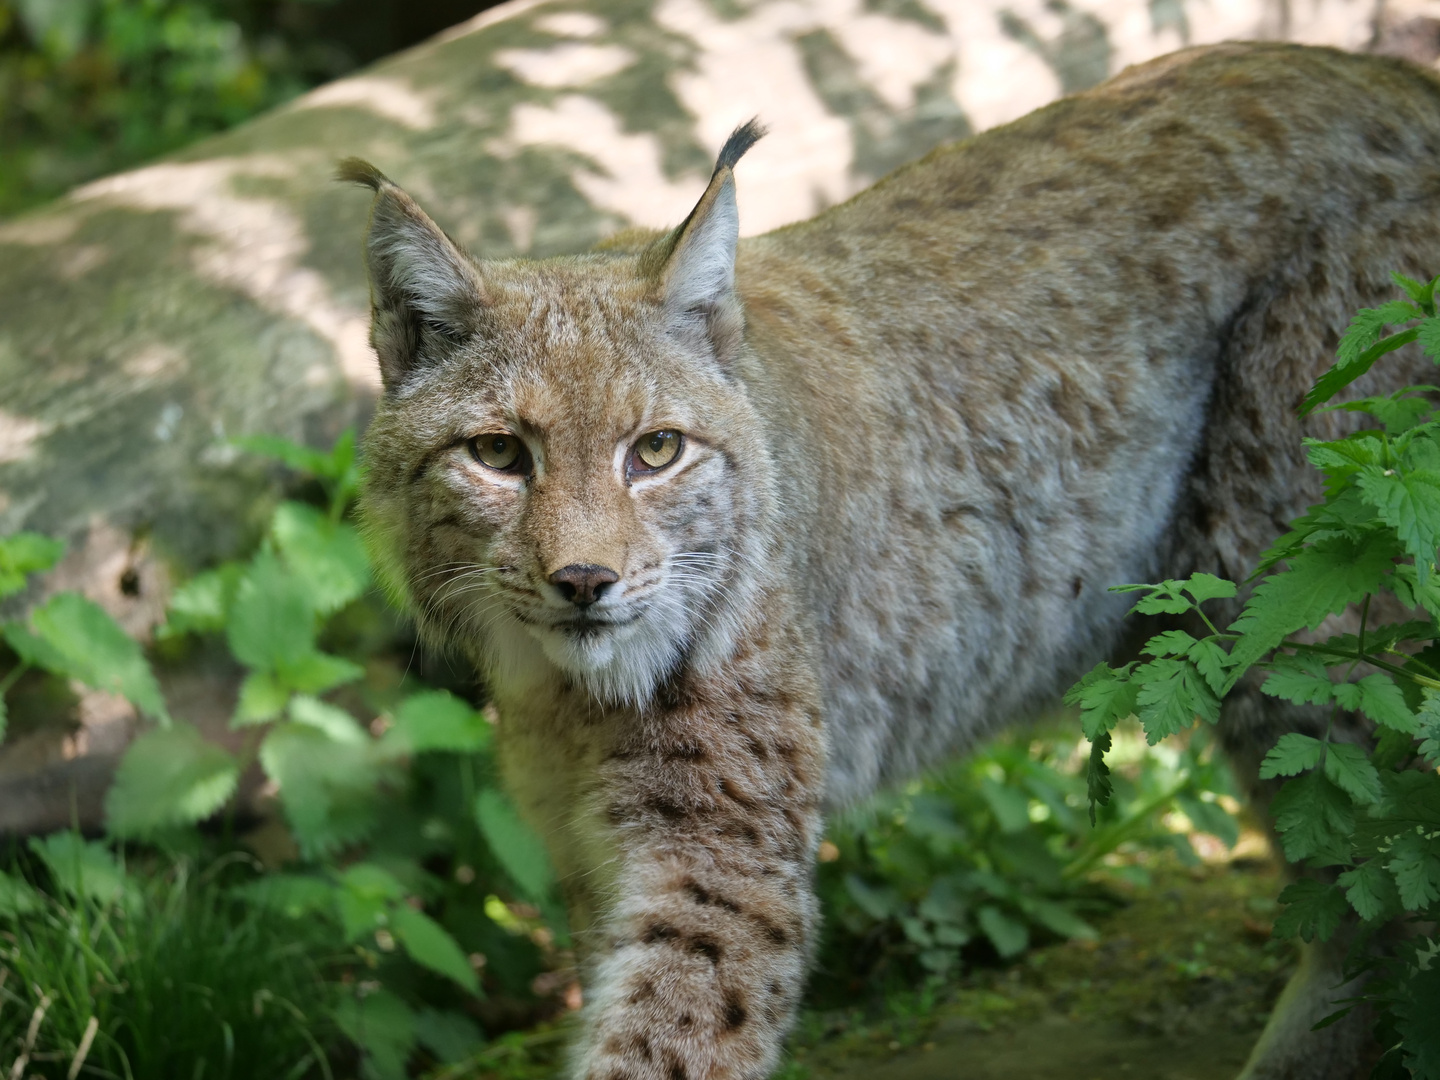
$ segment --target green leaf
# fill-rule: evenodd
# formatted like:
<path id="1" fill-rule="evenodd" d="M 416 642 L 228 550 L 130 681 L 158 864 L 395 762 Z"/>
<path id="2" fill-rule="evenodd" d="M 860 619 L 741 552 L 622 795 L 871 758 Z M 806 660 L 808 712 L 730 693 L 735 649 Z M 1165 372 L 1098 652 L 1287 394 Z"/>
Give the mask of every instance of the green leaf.
<path id="1" fill-rule="evenodd" d="M 1440 833 L 1440 829 L 1429 833 L 1419 826 L 1399 834 L 1394 840 L 1386 867 L 1394 876 L 1403 906 L 1410 911 L 1421 911 L 1440 901 Z"/>
<path id="2" fill-rule="evenodd" d="M 8 708 L 3 693 L 0 693 L 0 742 L 3 742 L 5 736 L 8 728 Z"/>
<path id="3" fill-rule="evenodd" d="M 493 733 L 487 720 L 464 701 L 445 691 L 429 691 L 408 696 L 394 713 L 391 726 L 382 737 L 382 745 L 388 752 L 410 754 L 428 751 L 471 753 L 486 749 Z"/>
<path id="4" fill-rule="evenodd" d="M 375 864 L 361 862 L 348 867 L 340 876 L 341 889 L 336 898 L 346 941 L 357 941 L 372 934 L 389 920 L 391 910 L 405 897 L 404 885 L 388 871 Z"/>
<path id="5" fill-rule="evenodd" d="M 1086 779 L 1090 823 L 1092 827 L 1096 825 L 1096 807 L 1106 805 L 1110 802 L 1113 791 L 1113 784 L 1110 778 L 1110 770 L 1104 759 L 1104 755 L 1111 749 L 1112 738 L 1108 731 L 1092 741 L 1091 750 L 1087 764 Z"/>
<path id="6" fill-rule="evenodd" d="M 63 673 L 69 662 L 64 654 L 50 646 L 48 642 L 32 633 L 21 623 L 12 621 L 0 625 L 0 635 L 25 665 L 54 673 Z"/>
<path id="7" fill-rule="evenodd" d="M 544 848 L 536 834 L 522 821 L 507 798 L 496 789 L 488 788 L 478 794 L 475 801 L 476 821 L 490 848 L 507 873 L 527 899 L 537 903 L 548 897 L 554 878 L 554 874 Z"/>
<path id="8" fill-rule="evenodd" d="M 301 874 L 268 873 L 255 880 L 244 883 L 231 889 L 229 893 L 246 902 L 297 919 L 311 916 L 334 917 L 338 889 L 335 883 L 315 875 Z"/>
<path id="9" fill-rule="evenodd" d="M 1419 425 L 1433 410 L 1433 404 L 1421 394 L 1426 391 L 1440 393 L 1440 388 L 1429 386 L 1413 386 L 1404 388 L 1389 395 L 1374 396 L 1325 407 L 1322 411 L 1335 410 L 1366 413 L 1376 418 L 1390 435 L 1398 435 Z"/>
<path id="10" fill-rule="evenodd" d="M 1150 638 L 1141 651 L 1146 654 L 1157 657 L 1186 656 L 1198 642 L 1189 634 L 1182 630 L 1169 630 Z"/>
<path id="11" fill-rule="evenodd" d="M 1181 582 L 1172 579 L 1168 579 L 1160 584 L 1146 587 L 1153 591 L 1136 603 L 1131 613 L 1150 614 L 1182 614 L 1191 610 L 1192 603 L 1180 594 Z"/>
<path id="12" fill-rule="evenodd" d="M 903 904 L 896 890 L 888 885 L 872 885 L 855 873 L 845 875 L 844 883 L 847 894 L 862 911 L 876 921 L 884 921 L 894 917 L 903 909 Z"/>
<path id="13" fill-rule="evenodd" d="M 1427 312 L 1433 311 L 1433 296 L 1436 285 L 1440 278 L 1429 282 L 1419 282 L 1397 272 L 1390 272 L 1391 279 L 1404 290 L 1411 301 Z"/>
<path id="14" fill-rule="evenodd" d="M 368 556 L 356 530 L 349 523 L 332 521 L 317 509 L 301 503 L 286 501 L 277 506 L 272 522 L 271 534 L 287 565 L 303 588 L 312 608 L 322 616 L 331 614 L 362 594 L 370 583 L 370 565 Z"/>
<path id="15" fill-rule="evenodd" d="M 351 714 L 343 709 L 306 695 L 296 695 L 290 702 L 288 712 L 291 720 L 323 732 L 335 742 L 358 746 L 370 744 L 370 739 L 365 730 Z"/>
<path id="16" fill-rule="evenodd" d="M 976 918 L 980 928 L 1002 958 L 1008 959 L 1024 952 L 1029 943 L 1029 933 L 1024 924 L 1019 922 L 992 905 L 984 905 L 977 911 Z"/>
<path id="17" fill-rule="evenodd" d="M 1429 470 L 1414 470 L 1403 475 L 1392 469 L 1382 469 L 1378 466 L 1368 466 L 1359 472 L 1357 482 L 1366 501 L 1375 508 L 1381 519 L 1394 530 L 1409 554 L 1415 559 L 1419 582 L 1423 585 L 1431 572 L 1440 540 L 1440 474 Z"/>
<path id="18" fill-rule="evenodd" d="M 1232 582 L 1207 573 L 1195 573 L 1183 584 L 1184 591 L 1190 594 L 1198 604 L 1211 599 L 1232 598 L 1237 595 L 1237 586 Z"/>
<path id="19" fill-rule="evenodd" d="M 157 637 L 163 640 L 180 636 L 187 633 L 208 633 L 223 630 L 244 568 L 240 563 L 228 562 L 214 569 L 200 573 L 176 589 L 169 602 L 166 621 L 157 632 Z"/>
<path id="20" fill-rule="evenodd" d="M 1335 856 L 1341 842 L 1353 832 L 1355 827 L 1354 811 L 1349 797 L 1330 782 L 1322 772 L 1314 771 L 1286 783 L 1272 801 L 1271 810 L 1287 861 L 1298 862 L 1315 855 Z"/>
<path id="21" fill-rule="evenodd" d="M 1359 353 L 1354 352 L 1363 335 L 1357 335 L 1352 339 L 1349 331 L 1342 341 L 1339 361 L 1319 378 L 1302 402 L 1298 415 L 1303 417 L 1328 401 L 1343 388 L 1364 375 L 1379 358 L 1415 340 L 1419 336 L 1420 328 L 1411 328 L 1376 341 Z M 1364 315 L 1363 311 L 1355 317 L 1357 321 Z M 1352 342 L 1347 352 L 1346 339 Z M 1356 324 L 1352 322 L 1351 330 L 1356 330 Z"/>
<path id="22" fill-rule="evenodd" d="M 1218 696 L 1223 694 L 1226 682 L 1228 669 L 1231 663 L 1230 656 L 1215 640 L 1207 638 L 1196 642 L 1187 653 L 1188 657 L 1195 665 L 1211 690 Z"/>
<path id="23" fill-rule="evenodd" d="M 59 888 L 72 896 L 89 898 L 109 903 L 133 893 L 133 886 L 128 880 L 124 869 L 105 845 L 98 842 L 84 840 L 77 832 L 66 830 L 30 840 L 27 845 L 46 865 Z"/>
<path id="24" fill-rule="evenodd" d="M 1393 917 L 1401 909 L 1395 881 L 1379 860 L 1371 859 L 1339 875 L 1338 884 L 1345 889 L 1346 898 L 1363 920 L 1370 922 Z"/>
<path id="25" fill-rule="evenodd" d="M 1428 966 L 1417 965 L 1408 969 L 1406 978 L 1400 983 L 1390 1009 L 1395 1019 L 1395 1030 L 1400 1036 L 1405 1066 L 1414 1080 L 1436 1080 L 1440 1075 L 1440 1025 L 1435 1022 L 1440 1013 L 1440 965 L 1432 955 L 1428 960 Z"/>
<path id="26" fill-rule="evenodd" d="M 187 724 L 177 723 L 170 727 L 145 731 L 127 748 L 105 800 L 107 828 L 118 837 L 144 837 L 169 826 L 189 825 L 209 817 L 227 801 L 235 789 L 239 773 L 238 763 L 226 750 L 205 740 L 197 729 Z"/>
<path id="27" fill-rule="evenodd" d="M 170 719 L 156 679 L 138 643 L 128 636 L 101 607 L 79 594 L 66 592 L 56 595 L 31 613 L 29 623 L 34 636 L 44 642 L 45 650 L 34 661 L 58 674 L 75 679 L 95 689 L 120 694 L 150 716 L 167 725 Z"/>
<path id="28" fill-rule="evenodd" d="M 303 584 L 270 552 L 262 551 L 252 561 L 238 585 L 227 625 L 227 639 L 234 656 L 249 667 L 275 672 L 283 663 L 314 652 L 315 614 Z"/>
<path id="29" fill-rule="evenodd" d="M 308 473 L 318 478 L 331 479 L 334 466 L 330 455 L 277 436 L 259 434 L 243 436 L 231 440 L 234 445 L 246 451 L 277 460 L 296 471 Z"/>
<path id="30" fill-rule="evenodd" d="M 1274 933 L 1277 938 L 1298 936 L 1307 943 L 1318 937 L 1322 941 L 1328 940 L 1339 926 L 1349 908 L 1345 896 L 1337 886 L 1310 879 L 1301 879 L 1290 884 L 1280 893 L 1279 902 L 1287 906 L 1275 921 Z"/>
<path id="31" fill-rule="evenodd" d="M 1112 729 L 1116 723 L 1134 713 L 1139 686 L 1129 679 L 1130 665 L 1114 669 L 1103 663 L 1098 665 L 1067 691 L 1063 699 L 1065 703 L 1080 706 L 1082 727 L 1086 736 L 1093 742 L 1102 734 Z"/>
<path id="32" fill-rule="evenodd" d="M 1161 659 L 1148 662 L 1135 670 L 1131 678 L 1142 686 L 1136 698 L 1139 718 L 1149 744 L 1154 745 L 1164 738 L 1189 728 L 1198 717 L 1212 723 L 1218 722 L 1220 705 L 1218 699 L 1193 664 L 1187 661 Z"/>
<path id="33" fill-rule="evenodd" d="M 334 1014 L 338 1025 L 347 1038 L 363 1050 L 362 1077 L 366 1080 L 405 1080 L 408 1075 L 406 1066 L 415 1042 L 415 1017 L 408 1005 L 388 990 L 381 989 L 360 997 L 342 999 Z"/>
<path id="34" fill-rule="evenodd" d="M 1383 586 L 1397 552 L 1393 538 L 1374 532 L 1358 542 L 1338 536 L 1309 547 L 1290 557 L 1288 570 L 1270 575 L 1258 584 L 1240 617 L 1230 629 L 1243 636 L 1231 649 L 1232 668 L 1227 681 L 1227 689 L 1252 665 L 1291 634 L 1302 628 L 1315 629 L 1326 616 L 1343 610 Z"/>
<path id="35" fill-rule="evenodd" d="M 1324 770 L 1326 777 L 1358 803 L 1368 805 L 1379 801 L 1381 794 L 1379 775 L 1363 749 L 1353 744 L 1345 743 L 1329 743 L 1326 748 Z"/>
<path id="36" fill-rule="evenodd" d="M 0 872 L 0 918 L 13 920 L 36 910 L 42 905 L 42 897 L 35 889 L 22 879 Z"/>
<path id="37" fill-rule="evenodd" d="M 1440 693 L 1425 687 L 1423 705 L 1417 717 L 1417 734 L 1421 739 L 1418 750 L 1430 768 L 1440 768 Z"/>
<path id="38" fill-rule="evenodd" d="M 1417 336 L 1423 352 L 1433 360 L 1440 359 L 1440 318 L 1426 318 L 1419 326 Z"/>
<path id="39" fill-rule="evenodd" d="M 321 652 L 315 651 L 290 659 L 279 661 L 275 673 L 279 681 L 290 690 L 303 693 L 317 694 L 361 678 L 366 671 L 362 666 L 346 659 Z"/>
<path id="40" fill-rule="evenodd" d="M 1298 704 L 1326 704 L 1335 699 L 1335 685 L 1331 682 L 1325 662 L 1312 655 L 1277 654 L 1272 661 L 1273 669 L 1261 687 L 1262 693 Z"/>
<path id="41" fill-rule="evenodd" d="M 1279 776 L 1293 776 L 1317 766 L 1321 759 L 1325 746 L 1322 741 L 1300 733 L 1292 732 L 1282 736 L 1275 746 L 1266 754 L 1259 771 L 1260 779 L 1270 779 Z"/>
<path id="42" fill-rule="evenodd" d="M 478 1025 L 468 1017 L 460 1013 L 452 1011 L 441 1012 L 433 1009 L 423 1009 L 416 1014 L 415 1030 L 419 1041 L 435 1053 L 442 1064 L 460 1065 L 484 1046 L 484 1036 Z"/>
<path id="43" fill-rule="evenodd" d="M 64 550 L 63 543 L 33 532 L 21 532 L 0 538 L 0 598 L 19 592 L 24 588 L 29 574 L 48 569 L 58 561 Z"/>
<path id="44" fill-rule="evenodd" d="M 289 702 L 290 690 L 282 684 L 274 673 L 263 670 L 251 671 L 241 685 L 236 712 L 230 724 L 235 728 L 266 722 L 277 717 Z"/>
<path id="45" fill-rule="evenodd" d="M 1097 940 L 1099 935 L 1095 929 L 1066 905 L 1052 900 L 1022 898 L 1022 907 L 1026 915 L 1055 934 L 1068 939 L 1087 940 L 1092 941 Z"/>
<path id="46" fill-rule="evenodd" d="M 364 838 L 375 827 L 381 790 L 393 774 L 378 761 L 371 742 L 335 742 L 326 732 L 304 723 L 279 723 L 267 734 L 258 754 L 268 776 L 278 784 L 285 813 L 303 855 L 316 859 Z"/>
<path id="47" fill-rule="evenodd" d="M 1026 792 L 999 782 L 989 776 L 981 777 L 980 786 L 981 794 L 990 808 L 1002 833 L 1012 834 L 1021 832 L 1031 827 L 1029 815 L 1029 798 Z"/>
<path id="48" fill-rule="evenodd" d="M 1334 688 L 1336 701 L 1345 709 L 1360 712 L 1378 724 L 1413 735 L 1417 729 L 1416 717 L 1407 705 L 1402 691 L 1389 676 L 1383 673 L 1373 673 L 1353 683 L 1336 684 Z"/>
<path id="49" fill-rule="evenodd" d="M 391 925 L 396 937 L 416 962 L 450 979 L 472 994 L 479 994 L 479 981 L 464 952 L 449 933 L 430 917 L 402 903 L 391 912 Z"/>

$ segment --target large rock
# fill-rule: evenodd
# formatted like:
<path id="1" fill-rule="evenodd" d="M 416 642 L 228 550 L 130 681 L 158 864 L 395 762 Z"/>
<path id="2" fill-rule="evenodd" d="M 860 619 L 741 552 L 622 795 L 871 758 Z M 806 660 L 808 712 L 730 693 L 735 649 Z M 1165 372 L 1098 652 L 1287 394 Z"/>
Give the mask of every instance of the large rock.
<path id="1" fill-rule="evenodd" d="M 1389 0 L 1000 0 L 514 0 L 417 48 L 150 166 L 90 184 L 47 208 L 0 225 L 0 534 L 27 527 L 68 539 L 71 555 L 27 600 L 58 587 L 80 587 L 142 637 L 159 618 L 170 578 L 232 553 L 255 538 L 273 497 L 274 474 L 239 456 L 227 438 L 262 431 L 320 444 L 366 417 L 379 383 L 367 335 L 367 294 L 359 250 L 369 196 L 330 181 L 337 157 L 366 156 L 406 187 L 462 243 L 491 257 L 580 251 L 625 224 L 661 226 L 679 221 L 703 186 L 714 151 L 734 124 L 757 113 L 772 131 L 740 166 L 741 228 L 754 234 L 813 214 L 933 146 L 1009 120 L 1139 61 L 1183 46 L 1233 38 L 1272 38 L 1433 54 L 1437 22 Z M 68 814 L 64 777 L 85 773 L 81 817 L 94 816 L 96 782 L 129 729 L 113 705 L 83 701 L 71 716 L 0 751 L 0 829 L 25 830 Z M 195 693 L 192 720 L 223 719 L 226 695 Z"/>

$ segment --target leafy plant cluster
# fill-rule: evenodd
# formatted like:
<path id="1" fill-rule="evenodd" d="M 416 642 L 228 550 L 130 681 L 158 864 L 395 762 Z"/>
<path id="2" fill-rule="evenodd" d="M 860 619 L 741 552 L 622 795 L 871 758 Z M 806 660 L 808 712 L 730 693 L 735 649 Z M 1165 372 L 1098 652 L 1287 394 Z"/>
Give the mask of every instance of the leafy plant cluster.
<path id="1" fill-rule="evenodd" d="M 128 698 L 150 722 L 126 750 L 106 799 L 107 830 L 113 838 L 183 849 L 194 846 L 194 827 L 224 809 L 233 820 L 241 776 L 256 769 L 273 789 L 297 857 L 293 868 L 229 886 L 229 901 L 320 935 L 365 970 L 328 1015 L 364 1052 L 366 1077 L 401 1077 L 417 1048 L 434 1061 L 459 1060 L 481 1048 L 482 966 L 492 987 L 522 997 L 542 965 L 539 944 L 565 944 L 564 926 L 544 852 L 495 783 L 488 721 L 466 701 L 441 689 L 369 688 L 364 664 L 324 648 L 326 631 L 370 588 L 370 563 L 347 514 L 358 479 L 352 431 L 327 454 L 266 437 L 244 443 L 316 478 L 326 491 L 326 506 L 285 499 L 276 508 L 263 541 L 253 556 L 200 573 L 177 590 L 157 639 L 173 650 L 194 636 L 220 635 L 245 673 L 230 726 L 240 749 L 228 749 L 171 714 L 145 653 L 97 604 L 75 593 L 60 592 L 0 628 L 17 661 L 0 679 L 0 719 L 6 691 L 31 667 Z M 0 592 L 19 592 L 28 575 L 54 564 L 61 546 L 31 533 L 0 539 Z M 41 980 L 24 982 L 37 999 L 58 992 Z M 0 890 L 28 897 L 19 880 L 0 877 Z"/>
<path id="2" fill-rule="evenodd" d="M 1335 441 L 1306 440 L 1309 462 L 1325 476 L 1324 497 L 1263 555 L 1242 611 L 1222 632 L 1211 618 L 1215 603 L 1237 597 L 1236 585 L 1202 573 L 1183 581 L 1120 587 L 1141 594 L 1133 612 L 1175 617 L 1189 627 L 1153 635 L 1141 651 L 1150 658 L 1116 667 L 1100 664 L 1072 688 L 1066 700 L 1080 706 L 1084 732 L 1093 745 L 1086 778 L 1093 811 L 1113 800 L 1114 783 L 1105 759 L 1116 723 L 1136 717 L 1152 744 L 1219 717 L 1222 699 L 1253 671 L 1264 694 L 1316 710 L 1315 731 L 1285 733 L 1263 760 L 1261 779 L 1287 778 L 1270 806 L 1287 860 L 1315 871 L 1285 888 L 1276 935 L 1328 940 L 1349 920 L 1359 924 L 1351 959 L 1354 971 L 1372 970 L 1363 998 L 1378 1007 L 1384 1056 L 1374 1077 L 1440 1080 L 1440 941 L 1433 930 L 1440 917 L 1440 585 L 1440 417 L 1429 396 L 1440 392 L 1428 384 L 1335 405 L 1326 404 L 1389 353 L 1413 341 L 1440 362 L 1440 321 L 1434 297 L 1438 280 L 1422 283 L 1396 274 L 1406 298 L 1358 312 L 1340 344 L 1336 361 L 1303 400 L 1301 415 L 1323 408 L 1368 414 L 1381 425 Z M 1373 724 L 1373 738 L 1357 737 L 1351 718 L 1357 714 Z M 1400 610 L 1410 616 L 1394 622 L 1375 617 L 1381 610 Z M 1380 931 L 1399 922 L 1408 931 L 1400 937 Z M 1348 630 L 1331 633 L 1338 615 Z"/>
<path id="3" fill-rule="evenodd" d="M 1198 862 L 1189 833 L 1206 831 L 1230 847 L 1238 837 L 1238 824 L 1225 807 L 1230 791 L 1228 770 L 1216 761 L 1202 737 L 1191 740 L 1182 750 L 1149 747 L 1134 733 L 1119 750 L 1114 799 L 1103 809 L 1100 827 L 1092 829 L 1085 814 L 1086 786 L 1073 740 L 1053 731 L 1003 737 L 932 778 L 912 784 L 830 822 L 818 881 L 828 919 L 820 969 L 862 981 L 913 985 L 919 976 L 944 977 L 982 959 L 1012 960 L 1041 938 L 1096 938 L 1087 916 L 1113 908 L 1117 896 L 1105 881 L 1145 884 L 1147 857 L 1169 849 L 1190 863 Z M 1165 823 L 1163 811 L 1184 815 Z"/>

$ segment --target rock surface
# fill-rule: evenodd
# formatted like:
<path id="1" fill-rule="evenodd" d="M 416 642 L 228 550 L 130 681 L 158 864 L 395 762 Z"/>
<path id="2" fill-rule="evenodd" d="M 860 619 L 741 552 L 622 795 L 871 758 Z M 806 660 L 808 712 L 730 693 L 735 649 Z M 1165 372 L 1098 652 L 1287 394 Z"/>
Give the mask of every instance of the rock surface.
<path id="1" fill-rule="evenodd" d="M 368 157 L 403 185 L 463 244 L 489 257 L 579 252 L 621 226 L 676 223 L 702 188 L 715 150 L 735 123 L 758 114 L 772 130 L 739 168 L 742 231 L 752 235 L 813 214 L 933 146 L 1007 121 L 1135 63 L 1183 46 L 1234 38 L 1272 38 L 1404 52 L 1426 59 L 1440 44 L 1431 5 L 1409 0 L 686 0 L 513 0 L 420 46 L 157 163 L 90 184 L 46 208 L 0 225 L 0 534 L 29 528 L 67 539 L 70 555 L 22 604 L 60 587 L 79 587 L 143 638 L 160 617 L 171 578 L 241 550 L 259 535 L 275 493 L 276 474 L 240 455 L 227 439 L 260 431 L 322 445 L 367 416 L 379 383 L 367 336 L 367 292 L 359 252 L 369 198 L 330 179 L 337 158 Z M 17 810 L 6 775 L 52 790 L 35 770 L 80 768 L 86 740 L 70 738 L 83 718 L 74 710 L 19 768 L 13 746 L 0 751 L 0 828 L 22 830 L 47 818 Z"/>

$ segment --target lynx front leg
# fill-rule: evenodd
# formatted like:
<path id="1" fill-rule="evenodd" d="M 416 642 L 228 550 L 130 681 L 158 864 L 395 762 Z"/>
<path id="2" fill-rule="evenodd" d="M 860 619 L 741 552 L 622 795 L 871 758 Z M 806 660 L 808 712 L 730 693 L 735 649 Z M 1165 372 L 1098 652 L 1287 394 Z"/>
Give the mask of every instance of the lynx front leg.
<path id="1" fill-rule="evenodd" d="M 577 1080 L 760 1080 L 771 1071 L 800 994 L 816 921 L 816 905 L 810 885 L 812 857 L 818 836 L 823 750 L 816 702 L 776 694 L 728 695 L 699 694 L 618 726 L 593 790 L 594 809 L 608 822 L 617 859 L 596 926 L 586 1028 L 572 1071 Z"/>

